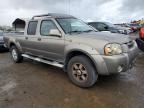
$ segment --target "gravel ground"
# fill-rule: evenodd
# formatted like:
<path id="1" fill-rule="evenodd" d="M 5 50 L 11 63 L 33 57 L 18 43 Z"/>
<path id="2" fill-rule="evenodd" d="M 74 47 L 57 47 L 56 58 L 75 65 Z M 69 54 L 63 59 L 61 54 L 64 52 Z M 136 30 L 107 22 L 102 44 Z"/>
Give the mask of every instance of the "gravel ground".
<path id="1" fill-rule="evenodd" d="M 71 83 L 68 78 L 66 73 L 61 70 L 62 69 L 57 68 L 44 64 L 25 59 L 23 63 L 19 64 L 13 63 L 8 52 L 1 52 L 0 55 L 0 108 L 144 108 L 144 54 L 141 53 L 136 62 L 136 64 L 133 69 L 127 72 L 118 75 L 104 76 L 100 76 L 97 82 L 94 87 L 87 89 L 83 89 L 76 86 Z"/>

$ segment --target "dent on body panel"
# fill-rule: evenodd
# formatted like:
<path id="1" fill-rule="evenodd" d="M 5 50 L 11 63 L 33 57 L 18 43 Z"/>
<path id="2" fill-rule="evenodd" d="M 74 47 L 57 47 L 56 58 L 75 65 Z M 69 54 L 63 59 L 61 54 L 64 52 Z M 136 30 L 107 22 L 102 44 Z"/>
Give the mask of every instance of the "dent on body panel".
<path id="1" fill-rule="evenodd" d="M 13 37 L 9 37 L 8 45 L 10 49 L 10 47 L 11 43 L 15 43 L 15 39 Z"/>
<path id="2" fill-rule="evenodd" d="M 11 42 L 12 43 L 21 51 L 22 51 L 22 49 L 20 43 L 18 42 L 16 36 L 15 38 L 11 38 L 9 41 L 9 49 L 10 47 Z"/>
<path id="3" fill-rule="evenodd" d="M 22 52 L 22 48 L 19 42 L 16 42 L 16 45 L 20 52 L 21 50 Z"/>

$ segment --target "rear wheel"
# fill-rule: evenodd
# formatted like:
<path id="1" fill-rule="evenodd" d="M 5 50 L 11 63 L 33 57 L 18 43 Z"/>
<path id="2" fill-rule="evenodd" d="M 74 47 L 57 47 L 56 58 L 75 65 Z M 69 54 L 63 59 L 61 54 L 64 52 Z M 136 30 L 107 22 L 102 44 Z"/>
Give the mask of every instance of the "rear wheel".
<path id="1" fill-rule="evenodd" d="M 73 57 L 69 62 L 68 67 L 68 73 L 69 77 L 73 83 L 77 85 L 77 86 L 84 87 L 90 87 L 96 83 L 98 76 L 98 75 L 94 67 L 89 59 L 85 56 L 75 56 L 77 57 Z"/>
<path id="2" fill-rule="evenodd" d="M 10 49 L 11 55 L 14 62 L 19 63 L 23 61 L 23 58 L 20 52 L 17 48 L 16 46 L 12 46 Z"/>

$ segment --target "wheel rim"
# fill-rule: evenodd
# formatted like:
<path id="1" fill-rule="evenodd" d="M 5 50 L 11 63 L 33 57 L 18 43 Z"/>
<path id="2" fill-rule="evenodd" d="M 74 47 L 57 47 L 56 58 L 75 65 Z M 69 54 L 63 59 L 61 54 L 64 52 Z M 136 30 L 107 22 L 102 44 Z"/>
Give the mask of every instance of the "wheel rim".
<path id="1" fill-rule="evenodd" d="M 83 82 L 87 81 L 88 75 L 88 73 L 84 65 L 80 63 L 77 63 L 73 65 L 72 68 L 72 73 L 74 78 L 79 82 Z"/>
<path id="2" fill-rule="evenodd" d="M 14 60 L 17 60 L 18 56 L 17 58 L 17 53 L 15 49 L 13 49 L 12 52 L 12 56 Z"/>

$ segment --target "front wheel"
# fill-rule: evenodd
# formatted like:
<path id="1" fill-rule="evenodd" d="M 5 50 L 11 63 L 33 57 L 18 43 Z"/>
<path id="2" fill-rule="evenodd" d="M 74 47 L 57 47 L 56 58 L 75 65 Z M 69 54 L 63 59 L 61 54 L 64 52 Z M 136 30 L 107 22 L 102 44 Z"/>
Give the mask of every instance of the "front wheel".
<path id="1" fill-rule="evenodd" d="M 11 54 L 12 58 L 15 63 L 19 63 L 22 62 L 23 58 L 21 54 L 17 48 L 16 46 L 12 46 L 10 49 Z"/>
<path id="2" fill-rule="evenodd" d="M 77 57 L 73 57 L 69 62 L 68 67 L 68 73 L 69 77 L 73 83 L 80 87 L 85 87 L 83 88 L 90 87 L 96 83 L 98 76 L 97 72 L 96 71 L 96 70 L 92 64 L 92 63 L 89 58 L 88 58 L 85 56 L 75 56 Z"/>

